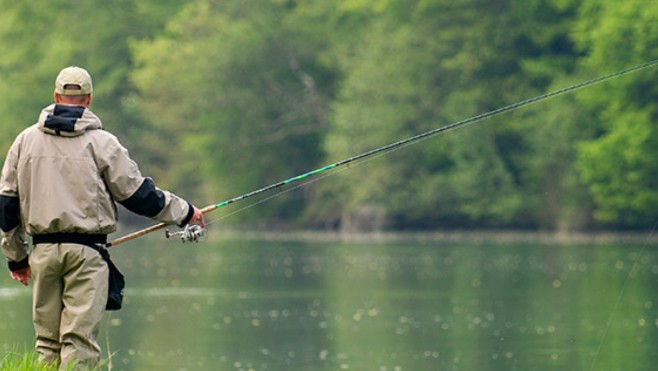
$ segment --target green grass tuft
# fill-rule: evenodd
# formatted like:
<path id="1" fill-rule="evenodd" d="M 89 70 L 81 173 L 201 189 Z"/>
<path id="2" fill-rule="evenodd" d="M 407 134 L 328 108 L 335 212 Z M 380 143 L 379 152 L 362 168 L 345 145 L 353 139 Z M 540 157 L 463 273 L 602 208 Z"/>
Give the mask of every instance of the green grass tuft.
<path id="1" fill-rule="evenodd" d="M 43 365 L 38 362 L 38 356 L 36 352 L 21 353 L 17 352 L 8 352 L 0 361 L 0 371 L 57 371 L 58 367 L 55 365 Z"/>
<path id="2" fill-rule="evenodd" d="M 38 355 L 36 351 L 26 352 L 23 353 L 15 351 L 9 351 L 0 360 L 0 371 L 59 371 L 58 365 L 52 364 L 41 364 L 38 360 Z M 93 370 L 101 370 L 103 366 L 107 364 L 109 359 L 103 362 Z M 70 363 L 66 369 L 70 371 L 75 370 L 75 366 Z"/>

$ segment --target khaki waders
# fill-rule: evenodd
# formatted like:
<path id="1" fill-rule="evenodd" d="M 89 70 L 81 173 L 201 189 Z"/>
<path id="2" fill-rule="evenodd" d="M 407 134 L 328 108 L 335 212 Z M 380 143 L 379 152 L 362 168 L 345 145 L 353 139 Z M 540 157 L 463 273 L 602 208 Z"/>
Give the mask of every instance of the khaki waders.
<path id="1" fill-rule="evenodd" d="M 100 348 L 96 340 L 107 300 L 108 288 L 108 267 L 99 252 L 87 246 L 68 243 L 36 244 L 28 259 L 32 270 L 34 287 L 33 302 L 33 318 L 36 337 L 36 346 L 40 361 L 48 363 L 60 363 L 62 368 L 73 362 L 81 367 L 92 368 L 100 362 Z"/>

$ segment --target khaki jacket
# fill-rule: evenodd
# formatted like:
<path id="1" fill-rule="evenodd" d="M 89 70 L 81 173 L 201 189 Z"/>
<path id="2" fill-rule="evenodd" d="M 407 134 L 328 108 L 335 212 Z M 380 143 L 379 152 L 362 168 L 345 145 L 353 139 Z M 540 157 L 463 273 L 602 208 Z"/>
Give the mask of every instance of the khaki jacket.
<path id="1" fill-rule="evenodd" d="M 10 263 L 26 259 L 27 251 L 23 238 L 24 231 L 30 235 L 54 233 L 107 234 L 116 231 L 117 213 L 115 201 L 122 204 L 132 211 L 161 222 L 180 225 L 187 224 L 193 213 L 193 208 L 188 202 L 171 193 L 155 187 L 152 180 L 143 176 L 135 163 L 115 136 L 104 130 L 100 119 L 89 110 L 82 107 L 58 105 L 53 104 L 43 109 L 37 123 L 26 129 L 16 138 L 7 155 L 0 179 L 0 224 L 3 234 L 2 249 Z"/>

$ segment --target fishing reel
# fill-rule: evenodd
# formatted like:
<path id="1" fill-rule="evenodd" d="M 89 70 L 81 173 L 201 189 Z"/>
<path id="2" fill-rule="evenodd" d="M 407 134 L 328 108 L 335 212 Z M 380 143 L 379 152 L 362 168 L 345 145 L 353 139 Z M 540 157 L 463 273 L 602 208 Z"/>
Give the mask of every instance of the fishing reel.
<path id="1" fill-rule="evenodd" d="M 166 238 L 176 237 L 180 237 L 182 242 L 185 243 L 186 241 L 191 242 L 199 242 L 205 235 L 205 229 L 198 224 L 187 224 L 184 229 L 176 232 L 171 232 L 168 230 L 165 231 Z"/>

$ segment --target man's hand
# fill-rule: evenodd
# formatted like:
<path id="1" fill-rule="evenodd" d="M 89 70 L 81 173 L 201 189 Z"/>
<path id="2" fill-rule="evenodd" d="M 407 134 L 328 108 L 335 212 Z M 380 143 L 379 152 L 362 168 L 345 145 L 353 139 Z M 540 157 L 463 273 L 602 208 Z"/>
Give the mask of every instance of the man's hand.
<path id="1" fill-rule="evenodd" d="M 206 226 L 205 218 L 202 212 L 198 208 L 194 207 L 194 213 L 192 217 L 189 222 L 189 224 L 198 223 L 200 224 L 202 228 L 205 228 Z"/>
<path id="2" fill-rule="evenodd" d="M 26 267 L 15 271 L 10 271 L 10 275 L 12 279 L 18 281 L 24 285 L 27 286 L 31 277 L 31 271 L 30 267 Z"/>

